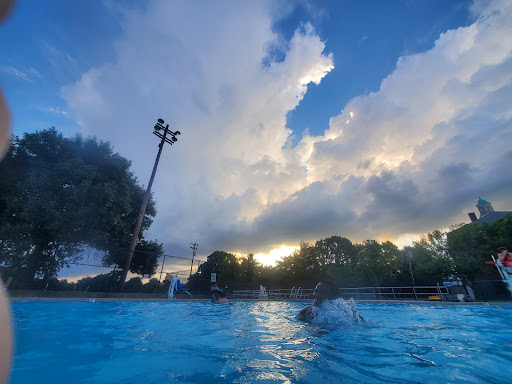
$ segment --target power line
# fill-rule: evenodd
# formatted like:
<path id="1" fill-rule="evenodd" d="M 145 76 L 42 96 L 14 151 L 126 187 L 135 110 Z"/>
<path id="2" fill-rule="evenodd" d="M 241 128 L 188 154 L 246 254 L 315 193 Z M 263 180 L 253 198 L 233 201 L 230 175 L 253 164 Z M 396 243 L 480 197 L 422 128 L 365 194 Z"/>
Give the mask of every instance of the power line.
<path id="1" fill-rule="evenodd" d="M 97 267 L 113 269 L 118 267 L 115 266 L 108 266 L 92 264 L 78 263 L 73 263 L 71 262 L 67 264 L 74 265 L 79 265 L 86 266 Z"/>
<path id="2" fill-rule="evenodd" d="M 173 255 L 166 254 L 162 254 L 163 257 L 175 258 L 180 259 L 189 260 L 193 260 L 193 258 L 177 256 Z M 157 252 L 146 251 L 136 250 L 135 252 L 151 254 L 155 254 Z M 208 262 L 206 260 L 202 260 L 196 259 L 196 261 L 200 261 L 200 262 L 204 263 Z M 129 251 L 129 249 L 123 248 L 119 248 L 120 250 L 124 250 Z"/>

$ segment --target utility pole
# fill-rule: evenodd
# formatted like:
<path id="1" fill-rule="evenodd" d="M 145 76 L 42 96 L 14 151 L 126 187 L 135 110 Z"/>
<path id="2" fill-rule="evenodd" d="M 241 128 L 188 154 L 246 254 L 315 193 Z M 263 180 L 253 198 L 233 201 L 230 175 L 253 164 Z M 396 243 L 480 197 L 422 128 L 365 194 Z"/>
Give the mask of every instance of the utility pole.
<path id="1" fill-rule="evenodd" d="M 166 255 L 164 253 L 164 257 L 161 269 L 159 283 L 161 283 L 161 282 L 163 271 L 164 266 L 165 262 Z"/>
<path id="2" fill-rule="evenodd" d="M 189 278 L 191 277 L 193 264 L 194 257 L 196 256 L 196 249 L 198 248 L 198 244 L 196 243 L 190 243 L 190 247 L 193 251 L 191 266 L 190 270 L 190 274 Z"/>
<path id="3" fill-rule="evenodd" d="M 165 142 L 171 145 L 178 141 L 175 135 L 180 135 L 180 131 L 173 132 L 169 130 L 169 125 L 164 126 L 164 120 L 159 118 L 157 123 L 154 127 L 153 133 L 161 139 L 158 152 L 150 179 L 147 189 L 144 196 L 137 220 L 131 243 L 126 260 L 124 265 L 119 283 L 121 291 L 124 287 L 137 242 L 147 203 L 149 199 L 151 189 L 158 165 L 159 159 Z M 166 138 L 168 133 L 173 137 Z M 158 131 L 163 130 L 163 134 Z"/>

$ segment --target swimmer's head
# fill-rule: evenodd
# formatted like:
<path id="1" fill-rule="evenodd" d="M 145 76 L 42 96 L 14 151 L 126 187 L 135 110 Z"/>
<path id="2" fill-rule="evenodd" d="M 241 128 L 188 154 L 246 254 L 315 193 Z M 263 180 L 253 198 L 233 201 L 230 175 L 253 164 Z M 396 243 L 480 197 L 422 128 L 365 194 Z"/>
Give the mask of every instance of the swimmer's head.
<path id="1" fill-rule="evenodd" d="M 322 304 L 324 300 L 333 300 L 339 297 L 338 290 L 335 284 L 331 282 L 319 282 L 315 288 L 313 293 L 314 299 L 313 305 L 318 306 Z"/>

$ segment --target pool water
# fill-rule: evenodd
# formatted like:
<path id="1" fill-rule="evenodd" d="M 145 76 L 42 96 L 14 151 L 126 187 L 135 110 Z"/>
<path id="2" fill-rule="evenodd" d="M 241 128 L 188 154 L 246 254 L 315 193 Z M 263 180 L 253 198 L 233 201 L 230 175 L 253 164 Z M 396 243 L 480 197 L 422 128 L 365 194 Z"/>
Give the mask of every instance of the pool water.
<path id="1" fill-rule="evenodd" d="M 457 306 L 394 304 L 357 304 L 357 309 L 367 322 L 354 322 L 346 311 L 331 308 L 321 323 L 305 324 L 293 319 L 305 304 L 284 302 L 235 302 L 219 305 L 202 302 L 134 302 L 130 303 L 78 302 L 12 303 L 16 337 L 16 348 L 10 383 L 258 383 L 512 383 L 512 306 Z"/>

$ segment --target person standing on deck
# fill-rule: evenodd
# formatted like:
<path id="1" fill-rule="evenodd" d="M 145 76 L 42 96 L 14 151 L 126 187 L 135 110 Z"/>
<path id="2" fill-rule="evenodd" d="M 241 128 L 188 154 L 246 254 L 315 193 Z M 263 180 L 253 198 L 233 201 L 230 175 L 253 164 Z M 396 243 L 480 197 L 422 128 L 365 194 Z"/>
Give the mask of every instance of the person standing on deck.
<path id="1" fill-rule="evenodd" d="M 501 266 L 510 274 L 512 274 L 512 253 L 508 252 L 508 249 L 505 247 L 500 247 L 499 250 L 498 256 L 498 260 L 497 264 Z"/>

